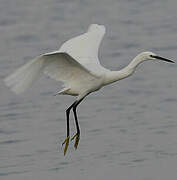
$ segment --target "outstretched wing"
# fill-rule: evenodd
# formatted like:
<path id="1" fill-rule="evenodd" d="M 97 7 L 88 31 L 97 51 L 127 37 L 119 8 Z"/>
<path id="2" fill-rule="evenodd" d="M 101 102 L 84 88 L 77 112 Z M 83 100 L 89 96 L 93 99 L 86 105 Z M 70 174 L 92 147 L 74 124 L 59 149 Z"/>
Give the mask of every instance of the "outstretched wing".
<path id="1" fill-rule="evenodd" d="M 34 59 L 25 65 L 20 68 L 14 73 L 6 78 L 5 77 L 5 82 L 7 86 L 11 87 L 12 90 L 17 93 L 20 93 L 26 90 L 32 83 L 34 81 L 38 78 L 42 71 L 47 74 L 52 78 L 58 81 L 62 81 L 69 86 L 73 83 L 79 82 L 81 79 L 94 78 L 99 77 L 106 69 L 100 65 L 98 58 L 98 52 L 101 41 L 105 33 L 105 27 L 101 25 L 93 24 L 89 27 L 87 32 L 68 41 L 64 43 L 61 47 L 59 51 L 44 54 Z"/>
<path id="2" fill-rule="evenodd" d="M 61 81 L 68 85 L 66 86 L 68 87 L 72 86 L 72 83 L 77 83 L 83 79 L 86 79 L 92 77 L 97 77 L 88 70 L 88 69 L 83 66 L 69 55 L 66 53 L 59 52 L 55 52 L 51 53 L 48 53 L 40 56 L 34 59 L 20 68 L 15 72 L 11 75 L 4 79 L 7 86 L 9 86 L 12 90 L 13 91 L 18 94 L 24 92 L 34 81 L 38 79 L 39 75 L 43 72 L 47 74 L 52 78 L 58 81 Z"/>
<path id="3" fill-rule="evenodd" d="M 91 24 L 89 27 L 87 32 L 79 36 L 73 38 L 65 42 L 61 47 L 59 51 L 68 53 L 71 56 L 81 64 L 90 69 L 91 68 L 95 66 L 101 66 L 99 61 L 98 56 L 99 47 L 105 33 L 105 27 L 102 25 L 95 24 Z"/>
<path id="4" fill-rule="evenodd" d="M 72 82 L 78 81 L 85 78 L 88 76 L 98 77 L 98 74 L 91 71 L 81 64 L 68 54 L 64 52 L 61 52 L 57 51 L 55 52 L 47 53 L 41 56 L 41 57 L 45 62 L 44 73 L 51 77 L 52 78 L 58 81 L 66 82 L 68 84 Z"/>

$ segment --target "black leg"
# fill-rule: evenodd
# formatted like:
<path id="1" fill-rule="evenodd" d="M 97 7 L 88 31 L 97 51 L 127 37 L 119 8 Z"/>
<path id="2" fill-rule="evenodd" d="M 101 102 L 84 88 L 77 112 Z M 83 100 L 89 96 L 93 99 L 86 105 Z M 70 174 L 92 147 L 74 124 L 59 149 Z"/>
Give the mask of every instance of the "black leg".
<path id="1" fill-rule="evenodd" d="M 64 151 L 64 155 L 66 154 L 69 144 L 70 133 L 69 122 L 69 117 L 71 109 L 73 108 L 74 116 L 76 125 L 77 131 L 76 135 L 71 139 L 72 141 L 75 137 L 76 138 L 74 146 L 76 150 L 79 142 L 80 136 L 80 131 L 78 122 L 76 109 L 77 107 L 84 98 L 85 96 L 83 98 L 78 101 L 76 101 L 66 110 L 67 126 L 66 125 L 67 132 L 67 136 L 63 143 L 61 144 L 64 145 L 65 143 Z"/>
<path id="2" fill-rule="evenodd" d="M 82 99 L 79 101 L 74 103 L 73 108 L 74 115 L 75 121 L 77 132 L 79 134 L 80 134 L 80 130 L 78 121 L 76 109 L 77 107 L 83 99 Z"/>
<path id="3" fill-rule="evenodd" d="M 69 123 L 70 118 L 69 120 L 70 111 L 74 105 L 76 103 L 74 102 L 66 111 L 67 125 L 67 138 L 70 134 L 69 130 L 70 132 Z"/>
<path id="4" fill-rule="evenodd" d="M 75 141 L 75 142 L 74 146 L 76 150 L 80 139 L 80 130 L 78 121 L 76 109 L 77 107 L 83 99 L 80 100 L 75 102 L 73 106 L 73 110 L 75 122 L 76 126 L 77 132 L 73 137 L 71 140 L 74 140 L 72 139 L 76 138 Z"/>
<path id="5" fill-rule="evenodd" d="M 67 136 L 63 143 L 61 144 L 64 145 L 65 144 L 64 152 L 64 156 L 66 154 L 68 146 L 69 146 L 69 138 L 70 132 L 69 123 L 69 119 L 70 111 L 74 105 L 76 103 L 74 102 L 66 111 L 66 119 L 67 117 L 66 121 L 67 119 L 67 124 L 66 128 L 67 132 Z"/>

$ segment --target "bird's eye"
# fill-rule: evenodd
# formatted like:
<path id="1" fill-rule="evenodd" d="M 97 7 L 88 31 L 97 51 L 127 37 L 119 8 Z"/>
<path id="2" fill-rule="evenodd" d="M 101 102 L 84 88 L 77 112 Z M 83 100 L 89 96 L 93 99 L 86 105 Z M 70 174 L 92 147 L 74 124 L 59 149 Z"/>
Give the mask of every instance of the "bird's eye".
<path id="1" fill-rule="evenodd" d="M 150 57 L 155 58 L 154 55 L 150 55 Z"/>

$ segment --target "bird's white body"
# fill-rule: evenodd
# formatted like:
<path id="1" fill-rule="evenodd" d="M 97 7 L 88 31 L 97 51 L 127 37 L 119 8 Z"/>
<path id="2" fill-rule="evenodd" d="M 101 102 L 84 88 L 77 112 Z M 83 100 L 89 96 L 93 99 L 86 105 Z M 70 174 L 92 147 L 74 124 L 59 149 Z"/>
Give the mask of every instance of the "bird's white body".
<path id="1" fill-rule="evenodd" d="M 90 93 L 98 90 L 102 87 L 109 84 L 125 78 L 131 75 L 135 70 L 138 65 L 142 62 L 148 60 L 154 60 L 158 59 L 169 62 L 174 62 L 172 61 L 158 56 L 151 52 L 145 52 L 141 53 L 135 57 L 129 65 L 119 71 L 111 71 L 103 67 L 100 63 L 98 57 L 98 53 L 100 44 L 103 37 L 105 33 L 105 27 L 101 25 L 93 24 L 89 27 L 87 32 L 81 35 L 71 39 L 64 43 L 58 51 L 53 52 L 44 54 L 37 57 L 25 65 L 20 68 L 14 73 L 6 78 L 5 79 L 6 86 L 7 85 L 17 94 L 25 91 L 43 72 L 52 78 L 58 81 L 62 81 L 64 84 L 64 88 L 56 94 L 64 94 L 69 95 L 78 96 L 76 101 L 66 110 L 67 124 L 67 137 L 64 142 L 65 145 L 64 152 L 65 155 L 69 144 L 70 133 L 69 135 L 69 118 L 70 110 L 73 109 L 74 116 L 76 124 L 77 132 L 73 138 L 76 138 L 74 147 L 77 148 L 80 136 L 80 131 L 78 122 L 77 117 L 76 108 L 81 101 Z"/>
<path id="2" fill-rule="evenodd" d="M 143 56 L 147 56 L 150 52 L 142 53 L 135 58 L 127 67 L 120 71 L 111 71 L 103 67 L 100 63 L 98 57 L 98 53 L 100 44 L 103 37 L 105 33 L 105 27 L 102 25 L 93 24 L 89 26 L 89 27 L 87 32 L 71 39 L 65 42 L 58 51 L 47 53 L 39 56 L 34 59 L 19 69 L 14 73 L 6 78 L 5 79 L 6 84 L 16 93 L 20 93 L 24 91 L 31 85 L 34 80 L 38 79 L 39 75 L 43 72 L 52 78 L 58 81 L 62 81 L 64 84 L 64 88 L 56 94 L 64 94 L 76 96 L 80 96 L 77 98 L 79 99 L 94 91 L 98 90 L 102 87 L 106 85 L 124 78 L 130 75 L 134 70 L 139 63 L 147 59 L 143 58 Z"/>
<path id="3" fill-rule="evenodd" d="M 80 95 L 81 96 L 101 88 L 104 82 L 105 73 L 110 71 L 100 65 L 98 58 L 98 49 L 104 34 L 105 34 L 105 27 L 96 24 L 92 24 L 89 28 L 87 32 L 79 36 L 65 42 L 58 51 L 53 52 L 44 54 L 36 58 L 25 65 L 19 69 L 13 74 L 9 76 L 5 79 L 6 84 L 11 87 L 14 92 L 18 94 L 24 91 L 31 85 L 33 81 L 37 79 L 41 72 L 45 73 L 55 80 L 64 82 L 64 88 L 57 94 Z"/>

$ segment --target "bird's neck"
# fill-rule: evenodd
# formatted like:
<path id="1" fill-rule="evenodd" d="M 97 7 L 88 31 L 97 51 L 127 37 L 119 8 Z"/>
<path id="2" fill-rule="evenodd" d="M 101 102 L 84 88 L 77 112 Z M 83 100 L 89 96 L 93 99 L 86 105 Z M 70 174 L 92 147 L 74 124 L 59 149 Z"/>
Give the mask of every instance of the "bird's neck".
<path id="1" fill-rule="evenodd" d="M 111 71 L 106 74 L 105 83 L 105 85 L 110 84 L 117 81 L 128 77 L 133 74 L 136 68 L 140 63 L 144 61 L 144 59 L 140 58 L 138 57 L 140 56 L 136 56 L 128 65 L 129 66 L 127 66 L 121 70 L 117 71 Z"/>

